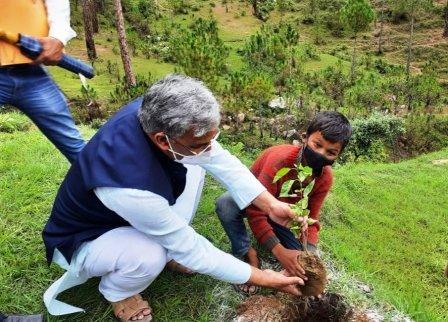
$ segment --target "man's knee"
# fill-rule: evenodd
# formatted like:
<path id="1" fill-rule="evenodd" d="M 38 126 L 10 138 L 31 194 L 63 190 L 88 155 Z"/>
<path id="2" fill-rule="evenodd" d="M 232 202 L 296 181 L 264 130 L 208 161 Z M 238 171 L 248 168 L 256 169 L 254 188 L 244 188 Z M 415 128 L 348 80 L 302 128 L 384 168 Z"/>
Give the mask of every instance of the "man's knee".
<path id="1" fill-rule="evenodd" d="M 231 221 L 237 217 L 240 216 L 240 210 L 239 208 L 229 193 L 225 193 L 219 197 L 216 201 L 215 206 L 215 210 L 220 220 L 225 222 L 227 221 Z"/>
<path id="2" fill-rule="evenodd" d="M 155 277 L 161 273 L 166 264 L 167 258 L 167 254 L 165 249 L 160 245 L 153 242 L 146 245 L 140 244 L 135 247 L 125 255 L 122 273 L 126 273 L 138 277 Z"/>

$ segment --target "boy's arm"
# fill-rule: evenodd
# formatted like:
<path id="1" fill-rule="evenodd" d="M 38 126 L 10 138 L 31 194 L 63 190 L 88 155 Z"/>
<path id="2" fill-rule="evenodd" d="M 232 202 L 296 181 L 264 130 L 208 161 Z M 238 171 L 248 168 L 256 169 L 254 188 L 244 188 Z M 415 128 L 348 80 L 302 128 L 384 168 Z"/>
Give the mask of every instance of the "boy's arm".
<path id="1" fill-rule="evenodd" d="M 255 206 L 251 205 L 246 210 L 246 214 L 248 218 L 248 222 L 251 229 L 255 237 L 259 243 L 263 245 L 266 249 L 270 250 L 279 243 L 279 239 L 276 236 L 274 232 L 272 227 L 268 221 L 268 215 L 259 209 Z"/>
<path id="2" fill-rule="evenodd" d="M 300 251 L 292 249 L 288 249 L 283 246 L 274 232 L 272 227 L 268 221 L 268 216 L 264 213 L 253 206 L 250 206 L 246 211 L 250 227 L 259 243 L 272 252 L 272 253 L 279 261 L 283 267 L 295 276 L 298 276 L 306 280 L 304 269 L 298 264 L 297 259 L 300 254 Z"/>
<path id="3" fill-rule="evenodd" d="M 275 234 L 271 225 L 268 220 L 268 215 L 255 206 L 251 205 L 246 210 L 246 214 L 248 218 L 249 225 L 257 241 L 267 249 L 272 252 L 282 265 L 286 269 L 293 275 L 301 277 L 306 280 L 304 269 L 298 264 L 297 259 L 300 253 L 298 250 L 290 250 L 282 246 L 278 238 Z M 272 157 L 267 153 L 258 158 L 252 167 L 252 171 L 257 178 L 266 188 L 272 195 L 278 198 L 281 187 L 286 178 L 281 180 L 273 184 L 273 179 L 276 173 L 280 168 L 289 167 L 287 164 L 281 164 L 278 159 Z"/>
<path id="4" fill-rule="evenodd" d="M 248 218 L 249 225 L 257 241 L 269 250 L 271 250 L 279 241 L 274 232 L 272 227 L 268 221 L 269 215 L 254 205 L 250 205 L 245 211 Z M 272 183 L 276 172 L 281 165 L 275 164 L 274 160 L 269 149 L 263 152 L 252 165 L 251 170 L 254 175 L 267 190 L 271 195 L 277 198 L 279 194 L 279 188 L 278 183 Z"/>

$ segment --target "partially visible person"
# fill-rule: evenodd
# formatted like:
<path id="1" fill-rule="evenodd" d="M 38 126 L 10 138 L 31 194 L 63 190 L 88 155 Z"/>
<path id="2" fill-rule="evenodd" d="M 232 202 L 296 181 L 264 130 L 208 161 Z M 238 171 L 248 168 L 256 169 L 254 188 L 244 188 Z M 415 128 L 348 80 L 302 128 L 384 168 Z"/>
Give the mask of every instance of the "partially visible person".
<path id="1" fill-rule="evenodd" d="M 57 315 L 79 312 L 81 310 L 59 302 L 56 298 L 61 291 L 79 284 L 94 276 L 101 277 L 99 290 L 112 305 L 116 317 L 123 321 L 150 321 L 155 314 L 146 300 L 140 295 L 159 275 L 167 263 L 173 260 L 191 271 L 204 274 L 234 284 L 250 281 L 257 285 L 274 288 L 297 295 L 299 291 L 294 285 L 303 283 L 302 278 L 286 276 L 278 272 L 253 267 L 220 250 L 193 229 L 190 224 L 195 214 L 201 195 L 206 171 L 214 176 L 231 194 L 241 209 L 253 204 L 264 211 L 275 222 L 288 222 L 295 215 L 289 205 L 274 198 L 243 164 L 217 143 L 220 119 L 220 106 L 213 94 L 202 82 L 185 76 L 169 75 L 152 85 L 144 95 L 125 106 L 106 123 L 88 143 L 70 169 L 60 187 L 50 216 L 43 232 L 48 262 L 55 262 L 68 271 L 44 293 L 44 301 L 50 314 Z"/>
<path id="2" fill-rule="evenodd" d="M 68 41 L 76 35 L 70 26 L 70 6 L 68 0 L 0 0 L 0 28 L 10 32 L 21 33 L 37 37 L 43 45 L 43 51 L 37 59 L 33 61 L 21 54 L 19 48 L 0 40 L 0 106 L 8 104 L 16 107 L 30 118 L 42 132 L 61 152 L 72 164 L 85 144 L 74 122 L 64 95 L 49 75 L 43 65 L 56 65 L 62 57 L 64 47 Z"/>
<path id="3" fill-rule="evenodd" d="M 318 221 L 321 207 L 332 185 L 333 179 L 331 166 L 343 151 L 351 136 L 352 129 L 346 117 L 336 111 L 320 112 L 310 123 L 305 134 L 302 146 L 288 145 L 280 145 L 268 148 L 259 156 L 251 167 L 251 171 L 270 193 L 280 200 L 292 204 L 297 203 L 302 197 L 285 198 L 279 197 L 284 182 L 297 178 L 297 171 L 293 170 L 276 183 L 272 182 L 278 170 L 285 168 L 293 168 L 299 164 L 311 167 L 314 172 L 304 182 L 305 186 L 315 179 L 314 186 L 309 196 L 309 217 Z M 225 193 L 216 201 L 216 211 L 225 230 L 231 242 L 233 255 L 243 260 L 258 268 L 259 262 L 256 250 L 251 246 L 243 219 L 247 217 L 251 229 L 257 241 L 275 256 L 285 269 L 295 276 L 305 277 L 303 268 L 298 264 L 297 259 L 303 249 L 302 241 L 298 240 L 290 229 L 281 224 L 272 221 L 264 211 L 255 206 L 251 205 L 243 211 L 240 211 L 230 194 Z M 307 229 L 307 251 L 316 252 L 320 227 L 319 221 Z M 257 289 L 252 285 L 246 284 L 236 286 L 244 293 L 254 293 Z M 293 185 L 292 190 L 299 189 Z"/>
<path id="4" fill-rule="evenodd" d="M 55 65 L 61 59 L 64 47 L 68 41 L 77 35 L 70 26 L 70 6 L 68 0 L 0 0 L 0 29 L 10 32 L 19 33 L 37 37 L 43 46 L 43 50 L 40 56 L 33 61 L 21 54 L 19 48 L 0 40 L 0 107 L 7 104 L 16 107 L 30 118 L 42 132 L 61 152 L 71 163 L 75 160 L 85 144 L 76 126 L 69 110 L 66 98 L 42 65 Z M 0 320 L 20 322 L 35 322 L 43 320 L 41 316 L 5 316 L 0 314 Z"/>

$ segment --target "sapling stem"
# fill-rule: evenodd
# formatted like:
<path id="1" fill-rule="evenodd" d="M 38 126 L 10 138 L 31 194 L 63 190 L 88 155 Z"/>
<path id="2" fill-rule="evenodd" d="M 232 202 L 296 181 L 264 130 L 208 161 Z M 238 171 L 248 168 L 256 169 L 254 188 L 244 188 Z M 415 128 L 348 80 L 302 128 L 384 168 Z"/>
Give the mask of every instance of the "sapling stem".
<path id="1" fill-rule="evenodd" d="M 281 189 L 280 197 L 289 197 L 289 198 L 301 196 L 302 198 L 294 204 L 293 203 L 292 209 L 297 215 L 297 220 L 293 219 L 293 224 L 289 229 L 294 232 L 298 240 L 302 239 L 302 244 L 305 251 L 308 251 L 307 247 L 308 241 L 308 226 L 314 225 L 318 221 L 309 217 L 310 210 L 308 205 L 309 195 L 313 188 L 315 183 L 314 179 L 305 186 L 304 183 L 307 178 L 312 175 L 312 168 L 300 164 L 292 168 L 283 168 L 277 171 L 273 181 L 274 184 L 293 170 L 296 170 L 296 177 L 292 179 L 283 182 Z M 295 183 L 298 183 L 299 188 L 291 191 Z M 306 229 L 302 231 L 301 227 L 306 225 Z"/>

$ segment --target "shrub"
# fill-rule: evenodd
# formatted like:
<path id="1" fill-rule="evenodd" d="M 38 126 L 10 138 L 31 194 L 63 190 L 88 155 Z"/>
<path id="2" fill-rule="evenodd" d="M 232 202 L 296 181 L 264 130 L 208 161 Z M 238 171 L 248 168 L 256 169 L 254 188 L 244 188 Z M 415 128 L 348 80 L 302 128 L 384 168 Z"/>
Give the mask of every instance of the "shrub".
<path id="1" fill-rule="evenodd" d="M 91 86 L 87 85 L 87 87 L 81 86 L 80 91 L 81 95 L 79 95 L 73 99 L 70 100 L 71 108 L 75 121 L 78 123 L 88 124 L 97 119 L 102 119 L 106 116 L 104 112 L 98 99 L 98 94 L 96 90 Z"/>
<path id="2" fill-rule="evenodd" d="M 146 91 L 154 82 L 153 76 L 149 73 L 146 77 L 136 74 L 136 85 L 132 87 L 128 87 L 124 75 L 123 77 L 110 94 L 110 102 L 115 103 L 119 103 L 120 106 L 128 102 L 133 100 L 139 96 L 143 95 Z"/>
<path id="3" fill-rule="evenodd" d="M 7 113 L 0 113 L 0 132 L 11 133 L 18 131 L 27 131 L 31 126 L 31 122 L 28 117 L 21 113 L 17 112 L 9 112 Z"/>
<path id="4" fill-rule="evenodd" d="M 417 115 L 409 115 L 405 120 L 406 133 L 400 138 L 400 150 L 397 151 L 398 157 L 404 156 L 408 157 L 439 150 L 448 146 L 448 116 L 437 116 L 425 115 L 421 116 Z"/>
<path id="5" fill-rule="evenodd" d="M 361 119 L 356 119 L 352 122 L 353 134 L 343 160 L 344 161 L 351 159 L 355 161 L 364 156 L 367 160 L 377 160 L 378 151 L 381 150 L 381 145 L 391 148 L 397 143 L 398 139 L 405 131 L 404 120 L 397 116 L 374 113 L 370 117 Z"/>

